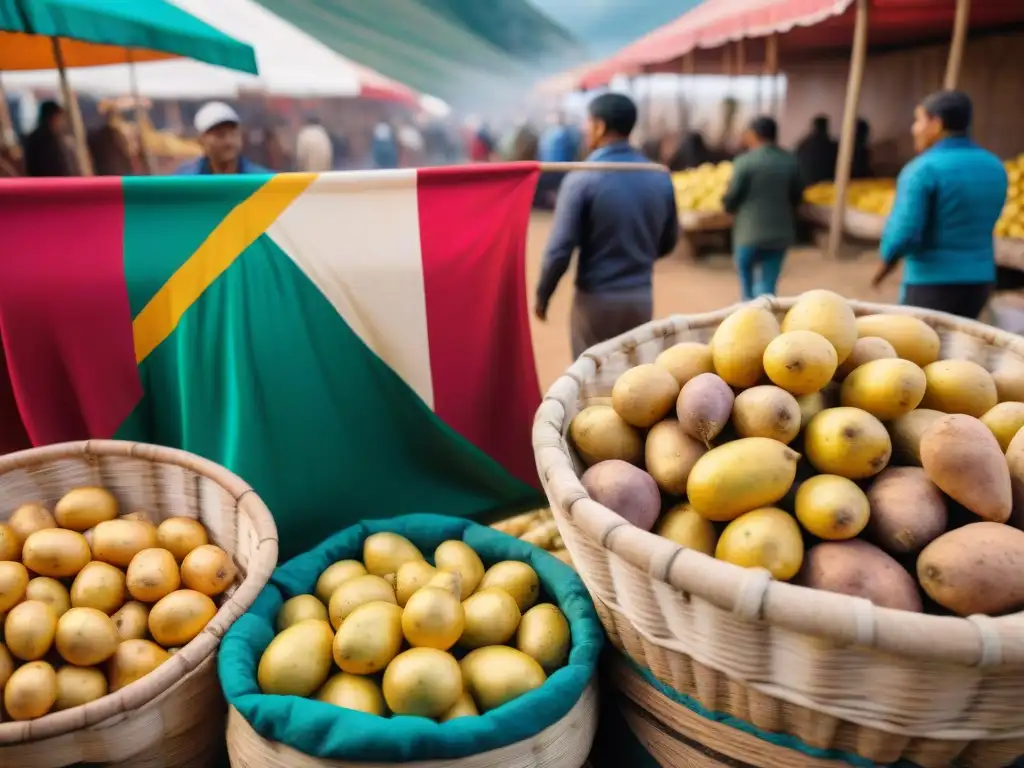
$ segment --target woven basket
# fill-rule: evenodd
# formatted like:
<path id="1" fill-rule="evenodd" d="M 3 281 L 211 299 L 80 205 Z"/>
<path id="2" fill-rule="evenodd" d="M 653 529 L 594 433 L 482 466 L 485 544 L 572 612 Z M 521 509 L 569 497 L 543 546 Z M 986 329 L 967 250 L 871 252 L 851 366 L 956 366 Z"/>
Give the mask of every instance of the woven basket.
<path id="1" fill-rule="evenodd" d="M 125 511 L 143 511 L 154 523 L 171 516 L 197 517 L 207 528 L 211 541 L 232 554 L 240 578 L 228 592 L 213 620 L 200 635 L 146 677 L 94 702 L 30 721 L 0 723 L 0 766 L 59 768 L 84 763 L 140 768 L 201 768 L 214 765 L 223 757 L 226 705 L 221 694 L 216 669 L 216 650 L 225 631 L 252 603 L 270 577 L 277 560 L 277 534 L 272 515 L 254 491 L 232 472 L 192 454 L 169 448 L 119 441 L 88 441 L 54 445 L 0 456 L 0 519 L 6 519 L 18 505 L 37 500 L 51 507 L 65 492 L 82 485 L 100 485 L 112 491 Z"/>
<path id="2" fill-rule="evenodd" d="M 592 683 L 585 690 L 577 704 L 560 720 L 529 739 L 494 750 L 458 759 L 402 763 L 402 768 L 581 768 L 586 762 L 596 731 L 598 716 L 598 700 L 596 686 Z M 260 736 L 237 710 L 231 708 L 228 716 L 227 739 L 231 768 L 395 768 L 395 764 L 338 761 L 315 758 L 282 744 L 269 741 Z"/>
<path id="3" fill-rule="evenodd" d="M 1024 713 L 1019 704 L 1024 685 L 1024 613 L 1005 617 L 943 617 L 878 608 L 866 600 L 772 581 L 766 571 L 740 568 L 687 549 L 628 524 L 623 518 L 589 498 L 578 479 L 583 467 L 567 446 L 566 433 L 572 417 L 584 406 L 608 395 L 617 376 L 634 365 L 652 362 L 663 349 L 682 341 L 706 341 L 734 307 L 712 313 L 657 321 L 588 350 L 549 390 L 538 412 L 532 434 L 538 470 L 562 536 L 576 568 L 589 589 L 610 640 L 667 685 L 698 700 L 706 710 L 734 715 L 764 730 L 789 733 L 815 748 L 835 748 L 886 764 L 903 756 L 927 768 L 960 764 L 973 768 L 1000 767 L 1024 752 Z M 884 312 L 917 315 L 940 333 L 943 357 L 971 358 L 992 370 L 1009 356 L 1024 365 L 1024 339 L 975 322 L 913 308 L 850 302 L 858 315 Z M 766 298 L 757 301 L 780 317 L 796 300 Z"/>

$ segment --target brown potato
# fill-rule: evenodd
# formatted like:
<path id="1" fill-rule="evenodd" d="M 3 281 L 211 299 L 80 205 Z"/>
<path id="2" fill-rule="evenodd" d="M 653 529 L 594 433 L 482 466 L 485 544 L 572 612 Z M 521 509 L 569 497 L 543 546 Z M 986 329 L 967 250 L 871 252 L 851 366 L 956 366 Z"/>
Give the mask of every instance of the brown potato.
<path id="1" fill-rule="evenodd" d="M 1012 490 L 1008 465 L 995 437 L 989 429 L 977 418 L 961 414 L 950 414 L 935 420 L 923 434 L 920 448 L 923 467 L 928 476 L 941 490 L 982 519 L 1002 523 L 1007 521 L 1012 510 Z"/>
<path id="2" fill-rule="evenodd" d="M 751 388 L 740 393 L 735 400 L 732 413 L 732 421 L 737 433 L 741 437 L 767 437 L 789 445 L 800 432 L 802 418 L 800 402 L 793 395 L 777 386 L 763 385 Z"/>
<path id="3" fill-rule="evenodd" d="M 636 526 L 649 531 L 657 520 L 661 505 L 661 496 L 655 480 L 646 472 L 626 462 L 615 460 L 610 460 L 595 465 L 587 470 L 581 478 L 582 485 L 592 499 L 612 510 Z"/>
<path id="4" fill-rule="evenodd" d="M 708 450 L 703 444 L 685 433 L 681 428 L 679 422 L 673 419 L 667 419 L 653 426 L 647 436 L 645 447 L 645 460 L 648 473 L 652 476 L 660 489 L 666 494 L 680 496 L 686 493 L 686 483 L 693 465 Z"/>
<path id="5" fill-rule="evenodd" d="M 945 532 L 948 521 L 948 513 L 944 497 L 922 468 L 916 467 L 890 467 L 878 475 L 867 492 L 871 512 L 867 530 L 872 540 L 886 551 L 895 554 L 916 552 Z"/>
<path id="6" fill-rule="evenodd" d="M 886 426 L 890 434 L 893 450 L 893 458 L 908 465 L 921 466 L 920 449 L 921 437 L 927 428 L 937 419 L 945 415 L 940 411 L 922 408 L 918 408 L 887 423 Z"/>
<path id="7" fill-rule="evenodd" d="M 1010 526 L 985 521 L 969 524 L 944 534 L 925 547 L 917 561 L 917 575 L 923 589 L 937 603 L 962 616 L 977 614 L 998 614 L 1024 607 L 1024 532 Z"/>
<path id="8" fill-rule="evenodd" d="M 720 434 L 729 421 L 735 397 L 731 388 L 721 377 L 711 373 L 704 373 L 693 378 L 682 387 L 676 403 L 676 410 L 681 427 L 685 433 L 709 446 L 711 441 Z"/>
<path id="9" fill-rule="evenodd" d="M 1024 401 L 1024 360 L 1014 354 L 1006 354 L 999 358 L 992 369 L 991 374 L 996 386 L 999 402 L 1012 401 Z"/>
<path id="10" fill-rule="evenodd" d="M 898 357 L 895 349 L 891 343 L 885 339 L 878 337 L 865 336 L 858 339 L 854 344 L 850 354 L 839 366 L 834 377 L 837 380 L 843 380 L 856 368 L 868 362 L 880 359 L 890 359 Z"/>
<path id="11" fill-rule="evenodd" d="M 643 454 L 643 442 L 638 431 L 623 419 L 612 407 L 603 405 L 594 405 L 583 409 L 573 418 L 569 428 L 569 437 L 583 461 L 589 466 L 605 460 L 617 459 L 637 464 Z"/>
<path id="12" fill-rule="evenodd" d="M 880 607 L 919 612 L 923 609 L 921 597 L 912 577 L 898 562 L 880 549 L 862 540 L 853 540 L 824 542 L 813 547 L 807 553 L 798 582 L 812 588 L 865 598 Z"/>

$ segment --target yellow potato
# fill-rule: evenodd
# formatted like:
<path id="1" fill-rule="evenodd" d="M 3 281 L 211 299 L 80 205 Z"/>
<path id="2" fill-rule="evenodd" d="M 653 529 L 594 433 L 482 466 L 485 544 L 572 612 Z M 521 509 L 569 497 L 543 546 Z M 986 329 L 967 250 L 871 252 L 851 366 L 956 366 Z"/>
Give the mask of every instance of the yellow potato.
<path id="1" fill-rule="evenodd" d="M 681 388 L 693 378 L 702 373 L 712 373 L 714 369 L 711 349 L 709 345 L 697 342 L 683 342 L 674 345 L 665 350 L 658 355 L 654 364 L 672 374 Z"/>
<path id="2" fill-rule="evenodd" d="M 464 691 L 462 674 L 459 663 L 447 652 L 432 648 L 413 648 L 397 655 L 384 672 L 382 688 L 385 700 L 390 710 L 397 715 L 413 715 L 422 717 L 437 718 L 444 716 L 456 703 Z"/>
<path id="3" fill-rule="evenodd" d="M 716 330 L 710 343 L 715 373 L 732 387 L 747 388 L 756 385 L 765 373 L 763 359 L 765 351 L 769 344 L 780 332 L 779 323 L 771 312 L 763 308 L 749 305 L 740 308 L 731 314 Z"/>
<path id="4" fill-rule="evenodd" d="M 509 642 L 514 635 L 521 619 L 521 614 L 515 599 L 503 589 L 491 588 L 477 592 L 466 599 L 463 603 L 465 613 L 463 634 L 459 642 L 460 646 L 471 649 L 492 645 L 500 645 Z"/>
<path id="5" fill-rule="evenodd" d="M 856 319 L 852 309 L 842 296 L 830 291 L 817 289 L 803 293 L 782 320 L 781 329 L 783 333 L 800 330 L 812 331 L 826 338 L 835 348 L 839 363 L 843 362 L 851 355 L 858 337 Z"/>
<path id="6" fill-rule="evenodd" d="M 523 615 L 517 631 L 515 644 L 517 649 L 534 659 L 549 674 L 566 664 L 571 647 L 570 627 L 564 615 L 558 607 L 548 602 L 533 607 Z"/>
<path id="7" fill-rule="evenodd" d="M 629 369 L 620 375 L 613 386 L 612 395 L 612 407 L 624 421 L 635 427 L 647 428 L 664 418 L 674 407 L 680 388 L 675 378 L 667 371 L 652 364 L 645 364 Z"/>
<path id="8" fill-rule="evenodd" d="M 769 507 L 751 511 L 733 520 L 721 534 L 716 549 L 716 558 L 744 567 L 766 568 L 776 580 L 789 581 L 799 572 L 803 559 L 803 542 L 799 527 L 795 519 L 783 510 Z"/>
<path id="9" fill-rule="evenodd" d="M 82 532 L 92 528 L 101 522 L 115 519 L 119 512 L 118 502 L 108 490 L 100 487 L 83 487 L 74 489 L 63 496 L 55 506 L 53 515 L 59 527 Z"/>
<path id="10" fill-rule="evenodd" d="M 326 607 L 314 595 L 297 595 L 285 601 L 279 610 L 276 619 L 276 628 L 278 633 L 301 621 L 313 619 L 317 620 L 328 621 L 328 613 Z"/>
<path id="11" fill-rule="evenodd" d="M 209 543 L 206 529 L 200 522 L 192 518 L 180 517 L 173 517 L 163 520 L 157 529 L 157 546 L 171 552 L 177 562 L 181 563 L 190 551 Z"/>
<path id="12" fill-rule="evenodd" d="M 478 554 L 462 541 L 450 540 L 441 543 L 434 552 L 434 561 L 437 568 L 441 570 L 450 570 L 458 572 L 461 576 L 461 594 L 463 598 L 470 596 L 477 588 L 486 570 Z"/>
<path id="13" fill-rule="evenodd" d="M 922 367 L 926 366 L 938 360 L 940 352 L 940 340 L 937 332 L 922 320 L 908 315 L 892 314 L 875 314 L 858 317 L 856 323 L 859 337 L 878 337 L 884 339 L 890 343 L 899 357 L 908 360 Z"/>
<path id="14" fill-rule="evenodd" d="M 925 367 L 924 372 L 927 378 L 927 388 L 923 399 L 920 404 L 921 408 L 936 410 L 946 413 L 958 413 L 980 418 L 998 403 L 998 395 L 994 379 L 986 369 L 974 362 L 967 360 L 954 359 L 937 361 Z"/>
<path id="15" fill-rule="evenodd" d="M 15 661 L 4 644 L 0 643 L 0 690 L 1 692 L 15 669 Z"/>
<path id="16" fill-rule="evenodd" d="M 23 564 L 12 561 L 0 561 L 0 614 L 5 613 L 24 598 L 29 580 L 29 573 Z"/>
<path id="17" fill-rule="evenodd" d="M 220 547 L 208 544 L 195 548 L 183 560 L 181 566 L 181 582 L 188 588 L 212 597 L 221 594 L 232 585 L 237 574 L 237 569 L 230 555 Z"/>
<path id="18" fill-rule="evenodd" d="M 37 601 L 25 601 L 13 607 L 7 614 L 4 623 L 3 634 L 6 647 L 14 657 L 24 661 L 31 661 L 42 659 L 49 651 L 52 645 L 57 626 L 57 616 L 48 604 Z"/>
<path id="19" fill-rule="evenodd" d="M 21 559 L 21 543 L 15 530 L 6 523 L 0 523 L 0 561 L 17 561 Z"/>
<path id="20" fill-rule="evenodd" d="M 147 675 L 169 659 L 170 654 L 154 642 L 142 639 L 132 639 L 123 641 L 117 645 L 115 652 L 108 664 L 108 676 L 111 692 L 119 690 Z"/>
<path id="21" fill-rule="evenodd" d="M 468 692 L 463 692 L 452 707 L 448 711 L 438 718 L 439 722 L 446 722 L 463 717 L 477 716 L 480 714 L 472 697 Z"/>
<path id="22" fill-rule="evenodd" d="M 151 609 L 148 620 L 149 631 L 154 640 L 165 647 L 183 646 L 199 635 L 216 614 L 217 608 L 212 599 L 206 595 L 193 590 L 177 590 L 160 599 Z"/>
<path id="23" fill-rule="evenodd" d="M 1024 426 L 1024 403 L 1011 401 L 999 403 L 984 414 L 980 419 L 990 430 L 997 439 L 1003 452 L 1006 452 L 1012 439 Z"/>
<path id="24" fill-rule="evenodd" d="M 14 531 L 22 545 L 29 536 L 36 531 L 48 528 L 56 528 L 57 524 L 53 516 L 46 507 L 38 503 L 28 503 L 20 506 L 13 512 L 7 523 Z"/>
<path id="25" fill-rule="evenodd" d="M 801 409 L 796 397 L 778 386 L 763 385 L 753 387 L 742 392 L 736 397 L 732 412 L 732 421 L 739 437 L 765 437 L 787 444 L 793 441 L 799 433 L 801 426 Z"/>
<path id="26" fill-rule="evenodd" d="M 856 341 L 849 356 L 840 363 L 835 376 L 836 380 L 843 380 L 854 370 L 858 367 L 872 361 L 882 359 L 893 359 L 898 358 L 895 348 L 887 340 L 877 337 L 862 337 Z"/>
<path id="27" fill-rule="evenodd" d="M 4 707 L 11 720 L 22 721 L 36 719 L 48 713 L 54 705 L 57 695 L 57 677 L 52 665 L 42 661 L 33 661 L 20 667 L 12 674 L 3 691 Z"/>
<path id="28" fill-rule="evenodd" d="M 653 532 L 681 546 L 713 556 L 717 538 L 717 534 L 712 523 L 694 510 L 688 502 L 675 505 L 666 511 L 659 520 Z"/>
<path id="29" fill-rule="evenodd" d="M 362 605 L 372 602 L 382 601 L 397 605 L 397 600 L 394 588 L 382 576 L 368 575 L 356 577 L 345 582 L 335 590 L 330 599 L 328 610 L 331 625 L 336 629 L 340 627 L 343 620 L 357 608 Z"/>
<path id="30" fill-rule="evenodd" d="M 82 534 L 74 531 L 55 528 L 43 528 L 29 535 L 24 544 L 22 554 L 22 561 L 28 569 L 39 575 L 55 578 L 65 578 L 75 576 L 91 559 L 91 552 L 88 542 Z"/>
<path id="31" fill-rule="evenodd" d="M 518 561 L 502 561 L 490 567 L 486 572 L 479 586 L 480 591 L 490 588 L 499 588 L 509 593 L 516 602 L 520 610 L 523 614 L 532 607 L 537 600 L 540 590 L 539 577 L 532 567 L 526 563 Z"/>
<path id="32" fill-rule="evenodd" d="M 528 655 L 516 649 L 498 645 L 476 649 L 465 656 L 460 663 L 465 686 L 483 713 L 489 711 L 543 685 L 547 678 L 541 665 Z"/>
<path id="33" fill-rule="evenodd" d="M 307 620 L 294 625 L 277 635 L 266 648 L 261 656 L 257 672 L 258 686 L 264 694 L 308 697 L 320 688 L 327 680 L 331 670 L 334 634 L 329 624 L 319 620 Z"/>
<path id="34" fill-rule="evenodd" d="M 63 660 L 76 666 L 87 667 L 100 664 L 112 657 L 120 641 L 116 626 L 110 617 L 101 611 L 91 608 L 72 608 L 61 617 L 57 624 L 54 643 Z"/>
<path id="35" fill-rule="evenodd" d="M 329 602 L 334 591 L 343 583 L 355 577 L 367 575 L 366 568 L 357 560 L 343 560 L 333 564 L 323 571 L 317 581 L 314 592 L 317 598 L 326 606 Z"/>
<path id="36" fill-rule="evenodd" d="M 608 459 L 618 459 L 638 464 L 642 453 L 642 440 L 637 430 L 624 420 L 610 405 L 594 405 L 581 410 L 570 422 L 569 437 L 584 462 L 589 466 Z"/>
<path id="37" fill-rule="evenodd" d="M 126 577 L 124 572 L 110 564 L 98 561 L 93 561 L 86 564 L 76 577 L 71 587 L 69 595 L 72 607 L 94 608 L 108 615 L 115 613 L 126 601 Z"/>
<path id="38" fill-rule="evenodd" d="M 127 569 L 126 582 L 128 591 L 134 599 L 142 602 L 155 603 L 180 587 L 180 574 L 177 562 L 170 551 L 162 548 L 151 548 L 140 551 L 132 560 Z"/>
<path id="39" fill-rule="evenodd" d="M 94 559 L 122 568 L 127 568 L 134 556 L 143 550 L 157 547 L 158 541 L 157 528 L 147 521 L 120 518 L 119 519 L 100 522 L 91 532 L 91 546 Z"/>
<path id="40" fill-rule="evenodd" d="M 363 545 L 363 563 L 368 573 L 372 575 L 381 576 L 397 573 L 398 568 L 404 563 L 413 560 L 425 560 L 419 549 L 405 537 L 389 532 L 379 532 L 367 537 Z"/>
<path id="41" fill-rule="evenodd" d="M 111 618 L 114 623 L 121 641 L 136 639 L 146 639 L 148 631 L 149 608 L 143 603 L 136 601 L 130 601 L 122 606 Z"/>
<path id="42" fill-rule="evenodd" d="M 56 671 L 56 698 L 53 708 L 54 712 L 83 705 L 107 695 L 108 691 L 107 679 L 101 670 L 93 668 L 87 668 L 71 666 L 64 666 Z"/>
<path id="43" fill-rule="evenodd" d="M 380 716 L 386 716 L 386 709 L 381 689 L 372 678 L 341 672 L 329 678 L 316 694 L 315 698 L 320 701 L 344 708 Z"/>
<path id="44" fill-rule="evenodd" d="M 415 560 L 402 564 L 397 571 L 395 587 L 397 603 L 404 607 L 413 593 L 424 586 L 432 579 L 436 572 L 434 567 L 425 561 Z"/>
<path id="45" fill-rule="evenodd" d="M 727 522 L 753 509 L 777 502 L 785 496 L 794 482 L 799 454 L 780 442 L 762 437 L 749 437 L 726 443 L 713 449 L 698 460 L 690 474 L 687 485 L 687 493 L 691 506 L 702 516 L 713 521 Z"/>
<path id="46" fill-rule="evenodd" d="M 412 595 L 401 613 L 401 628 L 406 640 L 414 647 L 430 647 L 442 650 L 447 650 L 456 644 L 462 635 L 465 618 L 464 606 L 455 595 L 448 591 L 435 587 L 424 587 Z"/>
<path id="47" fill-rule="evenodd" d="M 885 426 L 876 418 L 865 411 L 850 407 L 839 407 L 824 410 L 811 419 L 804 432 L 804 449 L 808 461 L 821 473 L 837 475 L 851 479 L 863 479 L 879 473 L 887 466 L 892 454 L 891 440 Z"/>
<path id="48" fill-rule="evenodd" d="M 402 627 L 403 610 L 393 603 L 377 601 L 359 606 L 351 612 L 338 629 L 332 644 L 334 662 L 344 673 L 367 675 L 380 672 L 394 659 L 401 649 L 403 640 Z"/>
<path id="49" fill-rule="evenodd" d="M 819 391 L 831 381 L 837 369 L 838 361 L 836 350 L 825 337 L 811 331 L 791 331 L 782 334 L 771 341 L 764 351 L 763 363 L 765 372 L 774 384 L 795 395 L 806 395 Z"/>
<path id="50" fill-rule="evenodd" d="M 841 406 L 860 408 L 883 421 L 891 421 L 916 409 L 924 397 L 927 384 L 926 373 L 914 363 L 900 359 L 880 359 L 865 363 L 850 373 L 843 382 L 840 394 Z"/>
<path id="51" fill-rule="evenodd" d="M 866 495 L 852 480 L 835 475 L 818 475 L 807 480 L 800 485 L 795 497 L 795 514 L 797 519 L 806 530 L 819 538 L 827 540 L 843 540 L 855 537 L 867 526 L 870 515 L 870 506 Z"/>

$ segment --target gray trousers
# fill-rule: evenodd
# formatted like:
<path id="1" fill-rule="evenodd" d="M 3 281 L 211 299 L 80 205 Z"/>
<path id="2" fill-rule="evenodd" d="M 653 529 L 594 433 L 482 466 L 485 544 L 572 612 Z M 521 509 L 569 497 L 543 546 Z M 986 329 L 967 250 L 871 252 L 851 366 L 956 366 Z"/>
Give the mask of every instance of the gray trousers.
<path id="1" fill-rule="evenodd" d="M 577 359 L 589 347 L 615 337 L 651 320 L 653 316 L 653 300 L 650 293 L 622 294 L 589 294 L 576 290 L 571 311 L 571 337 L 573 360 Z"/>

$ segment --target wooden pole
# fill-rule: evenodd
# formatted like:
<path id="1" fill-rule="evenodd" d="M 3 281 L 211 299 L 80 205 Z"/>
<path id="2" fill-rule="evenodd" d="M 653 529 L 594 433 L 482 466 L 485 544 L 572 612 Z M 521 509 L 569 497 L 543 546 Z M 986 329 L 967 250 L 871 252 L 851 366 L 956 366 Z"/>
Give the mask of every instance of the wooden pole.
<path id="1" fill-rule="evenodd" d="M 153 164 L 146 141 L 144 126 L 147 122 L 145 111 L 139 91 L 137 73 L 132 51 L 129 47 L 126 52 L 129 69 L 130 88 L 131 96 L 134 102 L 134 112 L 139 153 L 142 167 L 145 175 L 153 175 Z"/>
<path id="2" fill-rule="evenodd" d="M 850 178 L 860 93 L 863 79 L 867 50 L 869 15 L 869 0 L 857 0 L 853 44 L 835 176 L 835 201 L 831 216 L 826 257 L 832 259 L 838 258 L 843 232 L 848 185 Z"/>
<path id="3" fill-rule="evenodd" d="M 84 176 L 93 176 L 91 157 L 88 150 L 82 116 L 77 98 L 68 81 L 63 55 L 59 37 L 51 38 L 54 58 L 58 71 L 62 95 L 65 107 L 70 118 L 75 147 L 75 152 L 80 172 Z"/>
<path id="4" fill-rule="evenodd" d="M 778 105 L 778 90 L 777 85 L 779 64 L 778 51 L 778 35 L 773 33 L 766 41 L 764 71 L 769 77 L 769 88 L 768 111 L 773 117 L 777 117 Z"/>
<path id="5" fill-rule="evenodd" d="M 944 81 L 944 89 L 953 90 L 957 88 L 960 74 L 966 41 L 969 29 L 969 21 L 971 4 L 971 0 L 957 0 L 953 32 L 950 49 Z"/>

